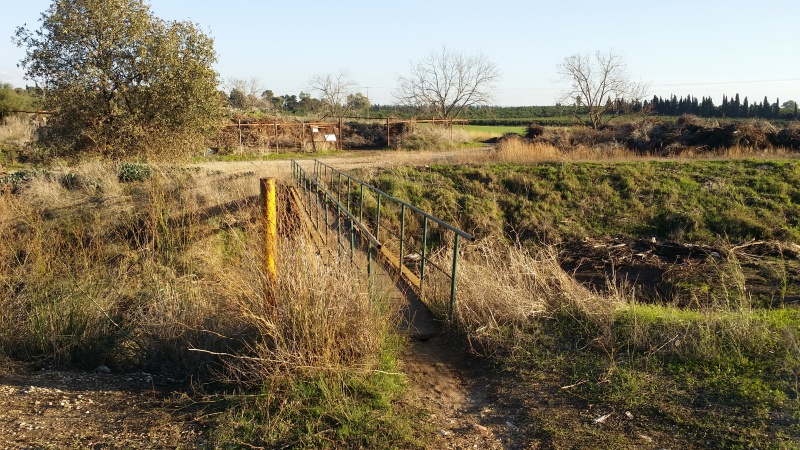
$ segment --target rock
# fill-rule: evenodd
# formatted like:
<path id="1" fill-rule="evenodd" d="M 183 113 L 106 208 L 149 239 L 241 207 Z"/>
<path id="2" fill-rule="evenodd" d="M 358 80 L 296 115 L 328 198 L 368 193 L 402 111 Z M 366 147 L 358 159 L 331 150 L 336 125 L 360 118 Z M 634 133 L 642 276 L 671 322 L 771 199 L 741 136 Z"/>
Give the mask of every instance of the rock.
<path id="1" fill-rule="evenodd" d="M 111 373 L 111 369 L 108 367 L 104 365 L 99 365 L 95 370 L 95 372 L 102 373 Z"/>

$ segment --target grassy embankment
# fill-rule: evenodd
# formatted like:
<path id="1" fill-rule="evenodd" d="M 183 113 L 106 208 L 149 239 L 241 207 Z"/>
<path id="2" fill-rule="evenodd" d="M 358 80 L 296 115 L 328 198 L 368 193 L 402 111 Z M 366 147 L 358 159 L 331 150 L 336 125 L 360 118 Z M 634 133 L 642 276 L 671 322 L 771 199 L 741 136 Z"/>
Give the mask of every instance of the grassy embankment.
<path id="1" fill-rule="evenodd" d="M 756 298 L 747 286 L 746 268 L 733 251 L 716 258 L 709 255 L 702 281 L 689 277 L 671 300 L 652 298 L 643 303 L 629 285 L 612 280 L 603 294 L 588 290 L 561 269 L 557 249 L 571 242 L 612 236 L 666 239 L 712 245 L 719 249 L 755 239 L 779 242 L 787 247 L 800 242 L 800 163 L 796 160 L 628 160 L 621 162 L 538 162 L 397 168 L 375 176 L 372 181 L 390 194 L 407 200 L 482 237 L 478 243 L 465 246 L 459 285 L 458 324 L 476 349 L 495 356 L 516 377 L 498 388 L 502 398 L 518 398 L 522 420 L 535 426 L 532 438 L 556 446 L 635 448 L 650 446 L 692 448 L 796 448 L 800 435 L 800 312 L 775 299 L 796 287 L 797 261 L 787 255 L 764 256 L 764 277 L 772 276 L 775 295 L 770 299 Z M 554 149 L 539 148 L 537 159 L 561 159 Z M 593 425 L 591 419 L 607 413 L 612 414 L 605 425 Z M 511 160 L 502 148 L 486 158 Z M 697 296 L 693 302 L 680 302 L 680 296 Z M 509 244 L 509 236 L 527 248 Z"/>

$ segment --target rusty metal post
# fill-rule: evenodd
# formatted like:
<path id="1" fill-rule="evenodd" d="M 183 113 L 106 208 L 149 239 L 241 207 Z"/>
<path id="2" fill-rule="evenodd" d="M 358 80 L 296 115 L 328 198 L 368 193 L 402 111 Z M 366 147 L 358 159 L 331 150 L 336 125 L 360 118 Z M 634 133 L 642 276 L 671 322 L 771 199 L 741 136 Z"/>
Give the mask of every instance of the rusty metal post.
<path id="1" fill-rule="evenodd" d="M 268 297 L 268 301 L 274 303 L 275 299 L 271 297 L 271 293 L 277 281 L 276 263 L 277 251 L 277 206 L 276 183 L 275 178 L 260 178 L 260 192 L 262 208 L 264 216 L 264 259 L 263 266 L 266 282 L 270 284 L 264 287 Z"/>
<path id="2" fill-rule="evenodd" d="M 338 150 L 342 151 L 343 149 L 343 119 L 340 115 L 339 120 L 339 134 L 337 142 L 338 146 Z"/>

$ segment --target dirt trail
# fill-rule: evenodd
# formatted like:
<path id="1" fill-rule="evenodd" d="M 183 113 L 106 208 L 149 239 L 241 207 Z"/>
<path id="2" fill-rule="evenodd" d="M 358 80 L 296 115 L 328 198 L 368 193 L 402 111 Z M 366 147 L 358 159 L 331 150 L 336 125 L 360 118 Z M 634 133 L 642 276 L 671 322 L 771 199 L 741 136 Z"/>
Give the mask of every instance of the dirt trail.
<path id="1" fill-rule="evenodd" d="M 398 151 L 365 151 L 349 152 L 343 155 L 325 156 L 318 159 L 340 170 L 350 170 L 360 168 L 368 168 L 383 169 L 412 164 L 439 164 L 453 162 L 467 158 L 471 155 L 485 153 L 485 148 L 470 149 L 408 152 Z M 261 177 L 276 177 L 289 178 L 291 174 L 291 160 L 271 160 L 269 161 L 243 161 L 227 162 L 217 161 L 194 164 L 193 167 L 231 174 L 247 172 L 252 172 Z M 312 164 L 310 159 L 297 159 L 305 167 L 310 167 Z"/>
<path id="2" fill-rule="evenodd" d="M 152 375 L 140 372 L 131 374 L 87 373 L 49 370 L 0 376 L 0 449 L 119 448 L 146 449 L 173 448 L 196 448 L 206 443 L 205 430 L 193 420 L 190 410 L 181 408 L 187 402 L 185 397 L 172 397 L 164 390 L 165 384 L 154 380 Z"/>

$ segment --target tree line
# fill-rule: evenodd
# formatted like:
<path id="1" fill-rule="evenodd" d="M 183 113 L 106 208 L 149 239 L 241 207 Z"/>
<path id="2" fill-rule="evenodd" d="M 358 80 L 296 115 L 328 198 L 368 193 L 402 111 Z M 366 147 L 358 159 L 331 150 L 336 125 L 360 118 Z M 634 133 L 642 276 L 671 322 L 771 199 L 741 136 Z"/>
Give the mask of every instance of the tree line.
<path id="1" fill-rule="evenodd" d="M 715 105 L 711 97 L 703 97 L 699 100 L 696 96 L 689 95 L 679 98 L 674 95 L 665 99 L 656 95 L 646 106 L 656 115 L 673 116 L 687 114 L 691 114 L 703 117 L 752 118 L 773 119 L 798 119 L 798 106 L 796 101 L 790 100 L 781 104 L 779 98 L 773 103 L 765 96 L 763 101 L 751 103 L 746 96 L 742 101 L 738 93 L 731 98 L 724 94 L 721 105 Z"/>

